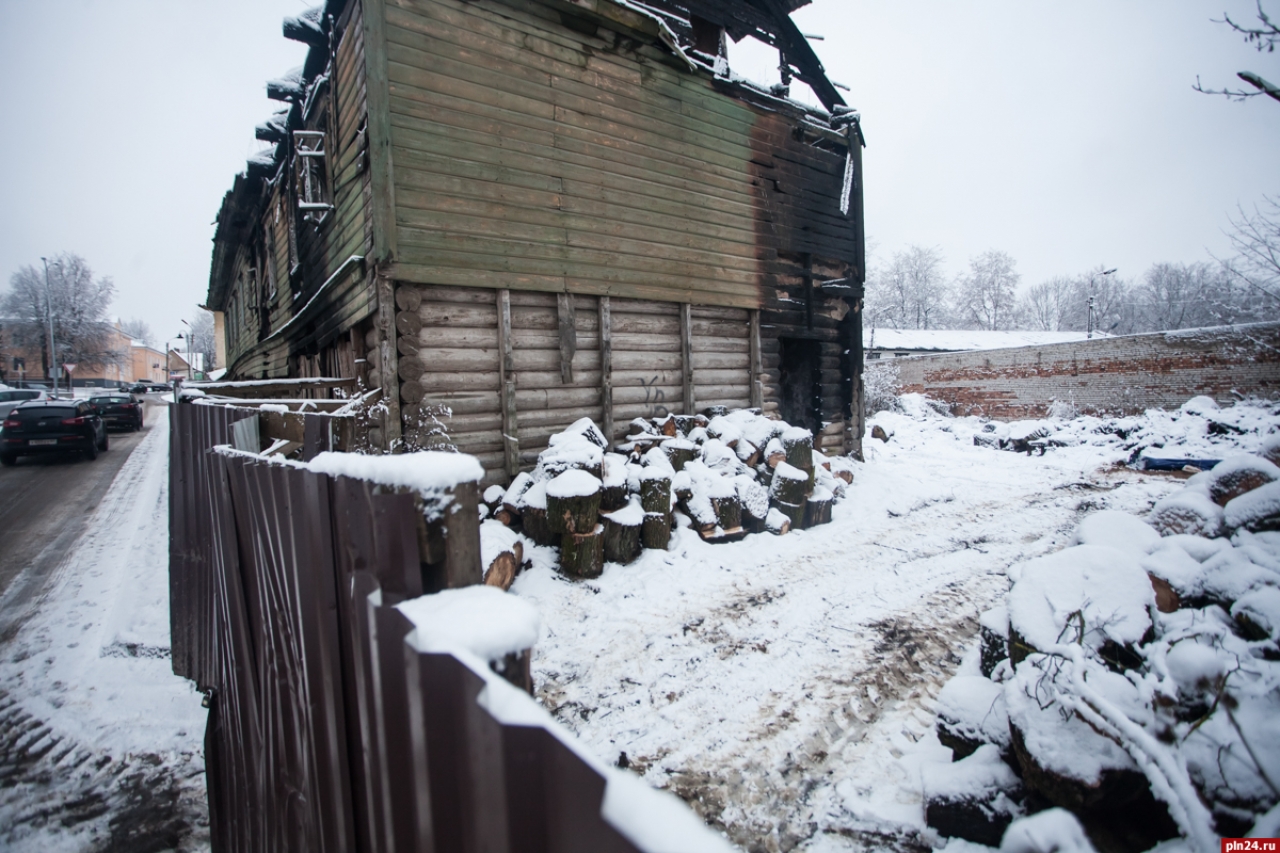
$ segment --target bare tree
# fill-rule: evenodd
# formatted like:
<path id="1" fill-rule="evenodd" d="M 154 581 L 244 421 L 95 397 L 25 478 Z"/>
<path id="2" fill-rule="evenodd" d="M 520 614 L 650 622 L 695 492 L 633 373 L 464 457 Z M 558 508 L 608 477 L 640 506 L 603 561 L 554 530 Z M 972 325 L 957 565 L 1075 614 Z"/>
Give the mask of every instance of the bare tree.
<path id="1" fill-rule="evenodd" d="M 154 341 L 154 336 L 148 324 L 139 318 L 133 318 L 121 322 L 120 327 L 122 331 L 136 341 L 140 341 L 148 346 L 152 346 Z"/>
<path id="2" fill-rule="evenodd" d="M 1078 308 L 1076 301 L 1077 282 L 1069 277 L 1058 276 L 1030 288 L 1022 299 L 1021 312 L 1031 329 L 1045 331 L 1061 331 L 1073 329 L 1073 314 Z"/>
<path id="3" fill-rule="evenodd" d="M 190 351 L 204 354 L 204 363 L 206 372 L 217 368 L 216 357 L 215 325 L 212 313 L 197 307 L 191 328 Z"/>
<path id="4" fill-rule="evenodd" d="M 868 321 L 871 325 L 899 329 L 916 329 L 939 328 L 945 324 L 947 308 L 947 287 L 943 276 L 941 252 L 936 248 L 912 247 L 894 254 L 889 264 L 880 270 L 869 284 L 867 295 Z"/>
<path id="5" fill-rule="evenodd" d="M 1005 252 L 990 250 L 970 260 L 970 271 L 958 279 L 956 291 L 956 313 L 958 321 L 970 328 L 989 330 L 1001 330 L 1013 328 L 1018 324 L 1018 310 L 1017 287 L 1021 277 L 1016 271 L 1016 261 Z"/>
<path id="6" fill-rule="evenodd" d="M 93 368 L 121 362 L 128 355 L 113 349 L 110 324 L 105 319 L 115 289 L 109 277 L 96 279 L 84 259 L 72 253 L 62 253 L 48 261 L 47 276 L 43 267 L 23 266 L 10 277 L 10 292 L 3 297 L 3 310 L 15 321 L 12 326 L 15 343 L 21 347 L 40 350 L 44 369 L 48 376 L 51 363 L 71 362 Z M 48 349 L 48 326 L 51 318 L 53 326 L 56 351 L 52 360 Z"/>
<path id="7" fill-rule="evenodd" d="M 1232 30 L 1240 35 L 1259 52 L 1273 53 L 1277 44 L 1280 40 L 1280 26 L 1273 22 L 1263 8 L 1261 0 L 1256 0 L 1256 13 L 1257 23 L 1253 25 L 1245 25 L 1233 20 L 1225 12 L 1222 19 L 1214 22 L 1227 24 Z M 1204 89 L 1198 77 L 1194 89 L 1205 94 L 1223 95 L 1233 100 L 1242 101 L 1248 98 L 1264 95 L 1280 101 L 1280 87 L 1267 81 L 1254 72 L 1242 71 L 1237 74 L 1238 78 L 1253 87 L 1253 91 L 1238 89 Z"/>
<path id="8" fill-rule="evenodd" d="M 1246 286 L 1253 289 L 1275 310 L 1280 299 L 1280 197 L 1264 196 L 1262 205 L 1255 205 L 1252 215 L 1242 207 L 1238 207 L 1238 217 L 1229 219 L 1234 230 L 1227 235 L 1237 256 L 1225 262 L 1232 275 Z"/>

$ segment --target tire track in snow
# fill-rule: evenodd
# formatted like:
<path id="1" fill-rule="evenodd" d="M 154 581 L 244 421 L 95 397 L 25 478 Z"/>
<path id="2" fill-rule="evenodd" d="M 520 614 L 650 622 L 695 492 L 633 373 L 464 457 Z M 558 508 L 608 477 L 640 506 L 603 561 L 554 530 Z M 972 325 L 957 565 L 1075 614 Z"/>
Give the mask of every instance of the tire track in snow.
<path id="1" fill-rule="evenodd" d="M 169 671 L 167 632 L 167 418 L 162 410 L 148 435 L 129 457 L 46 592 L 33 603 L 25 625 L 4 649 L 0 670 L 0 848 L 16 851 L 80 850 L 111 853 L 207 849 L 208 833 L 199 722 L 181 708 L 193 702 L 198 715 L 199 698 Z"/>
<path id="2" fill-rule="evenodd" d="M 736 552 L 720 551 L 734 566 L 695 566 L 699 573 L 727 572 L 730 582 L 690 581 L 689 594 L 648 604 L 643 582 L 623 592 L 610 583 L 559 590 L 553 609 L 570 620 L 550 627 L 562 635 L 534 650 L 540 699 L 604 760 L 620 759 L 658 786 L 673 790 L 746 851 L 789 851 L 820 835 L 840 835 L 848 845 L 920 849 L 920 838 L 900 827 L 877 827 L 830 806 L 836 784 L 864 773 L 874 777 L 887 739 L 918 740 L 932 729 L 934 699 L 975 637 L 977 614 L 1004 597 L 1009 564 L 1064 546 L 1085 501 L 1143 512 L 1159 488 L 1100 493 L 1111 486 L 1091 478 L 1082 489 L 1067 488 L 1079 475 L 1048 471 L 1021 487 L 975 488 L 982 500 L 957 500 L 964 479 L 910 504 L 854 518 L 850 509 L 830 527 Z M 787 556 L 776 563 L 753 553 L 787 539 Z M 658 566 L 638 563 L 637 576 Z M 1138 477 L 1121 474 L 1120 482 L 1138 482 Z"/>

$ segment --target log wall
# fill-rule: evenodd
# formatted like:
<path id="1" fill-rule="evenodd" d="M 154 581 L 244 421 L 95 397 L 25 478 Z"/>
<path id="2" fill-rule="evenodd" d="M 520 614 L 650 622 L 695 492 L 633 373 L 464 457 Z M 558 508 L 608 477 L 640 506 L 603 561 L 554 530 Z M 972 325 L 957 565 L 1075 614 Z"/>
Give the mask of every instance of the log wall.
<path id="1" fill-rule="evenodd" d="M 643 300 L 574 296 L 571 300 L 573 350 L 566 373 L 561 324 L 563 295 L 400 282 L 396 289 L 400 387 L 404 436 L 409 445 L 427 447 L 446 438 L 460 450 L 478 456 L 493 482 L 504 481 L 513 470 L 531 468 L 551 436 L 585 416 L 601 425 L 612 422 L 612 439 L 625 438 L 631 419 L 688 413 L 686 390 L 691 392 L 694 412 L 716 404 L 738 408 L 752 406 L 751 340 L 752 313 L 744 309 L 691 306 Z M 504 371 L 503 311 L 509 316 L 510 372 Z M 602 300 L 608 307 L 607 334 L 602 334 Z M 517 445 L 508 451 L 503 435 L 515 436 Z M 684 358 L 685 325 L 688 329 L 689 359 Z M 513 385 L 509 395 L 503 385 L 508 379 Z M 777 401 L 768 401 L 767 408 L 777 410 Z M 514 434 L 503 424 L 515 423 Z M 613 403 L 605 409 L 606 393 Z"/>

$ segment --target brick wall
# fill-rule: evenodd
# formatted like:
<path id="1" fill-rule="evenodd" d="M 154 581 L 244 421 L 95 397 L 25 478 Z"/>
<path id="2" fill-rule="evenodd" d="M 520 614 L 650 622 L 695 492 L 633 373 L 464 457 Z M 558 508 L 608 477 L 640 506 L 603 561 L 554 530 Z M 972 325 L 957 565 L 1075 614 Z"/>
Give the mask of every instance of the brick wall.
<path id="1" fill-rule="evenodd" d="M 919 392 L 951 404 L 956 414 L 1008 419 L 1043 416 L 1054 401 L 1072 404 L 1085 414 L 1134 414 L 1153 407 L 1174 408 L 1196 395 L 1208 395 L 1226 404 L 1236 393 L 1280 400 L 1280 321 L 1234 326 L 1115 337 L 1072 343 L 903 358 L 892 361 L 902 392 Z"/>

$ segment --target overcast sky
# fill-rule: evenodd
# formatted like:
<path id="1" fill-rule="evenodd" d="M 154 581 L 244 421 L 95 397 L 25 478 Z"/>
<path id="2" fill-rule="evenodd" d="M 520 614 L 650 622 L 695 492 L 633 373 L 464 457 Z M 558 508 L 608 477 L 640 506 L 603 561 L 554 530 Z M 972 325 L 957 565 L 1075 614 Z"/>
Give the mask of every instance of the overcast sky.
<path id="1" fill-rule="evenodd" d="M 1234 72 L 1249 69 L 1280 83 L 1280 55 L 1258 55 L 1225 27 L 1211 22 L 1225 10 L 1252 21 L 1252 2 L 1180 0 L 818 0 L 795 16 L 803 31 L 826 36 L 814 45 L 833 79 L 851 87 L 846 99 L 864 114 L 867 232 L 881 260 L 912 243 L 940 248 L 954 274 L 976 253 L 995 247 L 1015 257 L 1025 285 L 1106 264 L 1135 279 L 1154 262 L 1203 260 L 1226 252 L 1227 214 L 1280 191 L 1280 102 L 1258 99 L 1241 104 L 1192 92 L 1197 73 L 1208 87 L 1235 83 Z M 280 37 L 280 19 L 305 9 L 306 0 L 41 0 L 0 0 L 0 112 L 7 130 L 0 142 L 0 285 L 19 267 L 64 250 L 77 253 L 117 284 L 116 314 L 145 319 L 159 340 L 176 334 L 206 294 L 214 217 L 233 176 L 257 148 L 252 128 L 272 112 L 264 81 L 302 63 L 305 48 Z M 734 64 L 754 78 L 776 73 L 758 51 L 733 50 Z"/>

